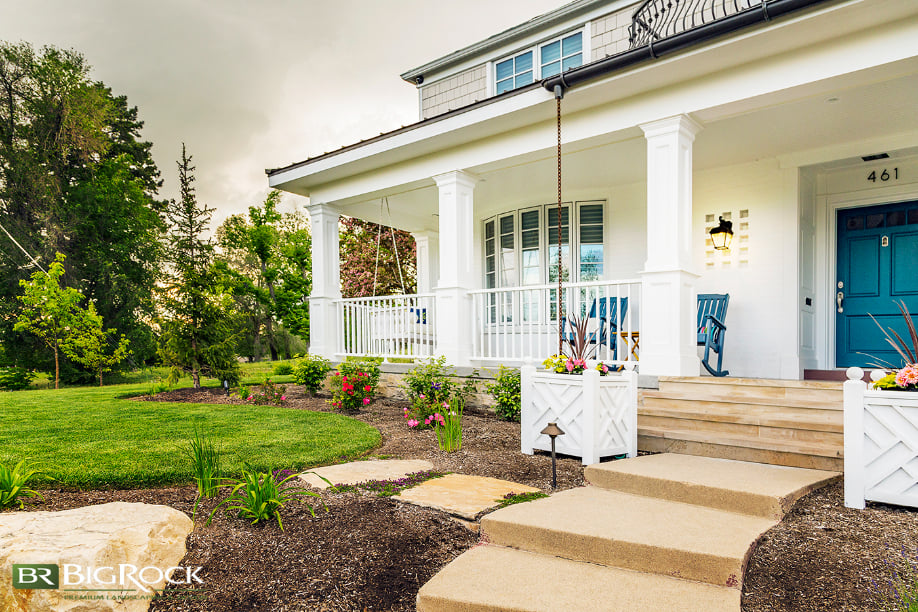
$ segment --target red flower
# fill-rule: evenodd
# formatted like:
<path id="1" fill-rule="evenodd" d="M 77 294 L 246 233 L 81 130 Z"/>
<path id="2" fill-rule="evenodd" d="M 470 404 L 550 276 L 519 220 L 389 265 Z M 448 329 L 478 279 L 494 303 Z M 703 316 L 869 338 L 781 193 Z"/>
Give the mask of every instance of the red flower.
<path id="1" fill-rule="evenodd" d="M 370 392 L 371 390 L 371 386 L 369 385 L 365 385 L 364 387 L 364 391 L 366 392 Z"/>

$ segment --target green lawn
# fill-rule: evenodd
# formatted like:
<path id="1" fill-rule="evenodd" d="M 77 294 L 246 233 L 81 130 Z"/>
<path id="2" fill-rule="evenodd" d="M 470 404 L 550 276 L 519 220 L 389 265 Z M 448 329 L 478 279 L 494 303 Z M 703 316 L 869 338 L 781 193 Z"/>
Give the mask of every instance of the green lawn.
<path id="1" fill-rule="evenodd" d="M 342 456 L 355 456 L 380 444 L 380 433 L 370 426 L 342 415 L 251 405 L 214 405 L 131 401 L 122 397 L 148 392 L 149 384 L 105 386 L 0 393 L 0 462 L 10 465 L 24 458 L 40 467 L 57 482 L 42 485 L 87 488 L 133 488 L 192 482 L 189 463 L 183 451 L 196 425 L 211 435 L 223 452 L 224 464 L 230 475 L 238 475 L 245 462 L 257 469 L 302 468 L 330 463 Z"/>

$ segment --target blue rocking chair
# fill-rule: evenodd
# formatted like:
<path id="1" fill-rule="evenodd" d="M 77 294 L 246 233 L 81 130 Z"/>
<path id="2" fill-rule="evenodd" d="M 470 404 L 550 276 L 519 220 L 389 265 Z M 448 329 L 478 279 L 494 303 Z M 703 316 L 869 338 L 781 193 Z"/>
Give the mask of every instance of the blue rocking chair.
<path id="1" fill-rule="evenodd" d="M 619 320 L 624 321 L 628 307 L 628 298 L 607 297 L 594 299 L 587 315 L 588 319 L 597 318 L 597 303 L 599 323 L 597 331 L 590 332 L 587 340 L 590 344 L 605 345 L 611 349 L 613 361 L 617 359 L 617 348 L 618 344 L 616 340 L 619 331 L 618 326 Z M 574 338 L 572 332 L 564 331 L 564 340 L 571 343 Z M 562 330 L 568 330 L 567 317 L 562 316 Z M 621 302 L 621 317 L 617 313 L 619 306 Z"/>
<path id="2" fill-rule="evenodd" d="M 711 375 L 717 377 L 727 376 L 730 372 L 722 369 L 724 338 L 726 327 L 724 322 L 729 300 L 729 294 L 700 294 L 696 297 L 698 302 L 697 319 L 697 345 L 705 347 L 702 364 Z M 715 369 L 710 363 L 710 356 L 711 350 L 717 354 L 717 365 Z"/>

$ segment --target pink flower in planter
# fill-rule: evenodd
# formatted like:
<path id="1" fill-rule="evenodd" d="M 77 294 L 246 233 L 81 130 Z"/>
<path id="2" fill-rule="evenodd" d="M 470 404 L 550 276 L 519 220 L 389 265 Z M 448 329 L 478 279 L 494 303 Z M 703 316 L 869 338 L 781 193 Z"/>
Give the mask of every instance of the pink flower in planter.
<path id="1" fill-rule="evenodd" d="M 904 388 L 913 385 L 918 385 L 918 363 L 904 366 L 896 375 L 896 384 L 900 387 Z"/>
<path id="2" fill-rule="evenodd" d="M 566 366 L 565 366 L 567 371 L 570 372 L 572 372 L 574 368 L 572 361 L 567 361 Z"/>

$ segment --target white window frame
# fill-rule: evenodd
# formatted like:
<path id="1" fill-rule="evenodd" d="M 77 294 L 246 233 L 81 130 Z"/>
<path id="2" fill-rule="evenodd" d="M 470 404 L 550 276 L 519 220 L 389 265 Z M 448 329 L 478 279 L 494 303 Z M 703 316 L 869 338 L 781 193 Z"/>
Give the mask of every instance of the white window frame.
<path id="1" fill-rule="evenodd" d="M 497 65 L 505 61 L 514 59 L 521 55 L 531 51 L 533 55 L 533 82 L 537 82 L 543 78 L 541 74 L 542 65 L 540 52 L 541 47 L 563 39 L 577 33 L 581 33 L 581 45 L 582 61 L 581 66 L 588 63 L 592 60 L 590 42 L 590 21 L 582 26 L 564 32 L 563 34 L 539 41 L 532 45 L 518 49 L 513 52 L 500 57 L 488 63 L 488 90 L 493 95 L 497 95 Z M 506 91 L 513 91 L 515 87 Z"/>

